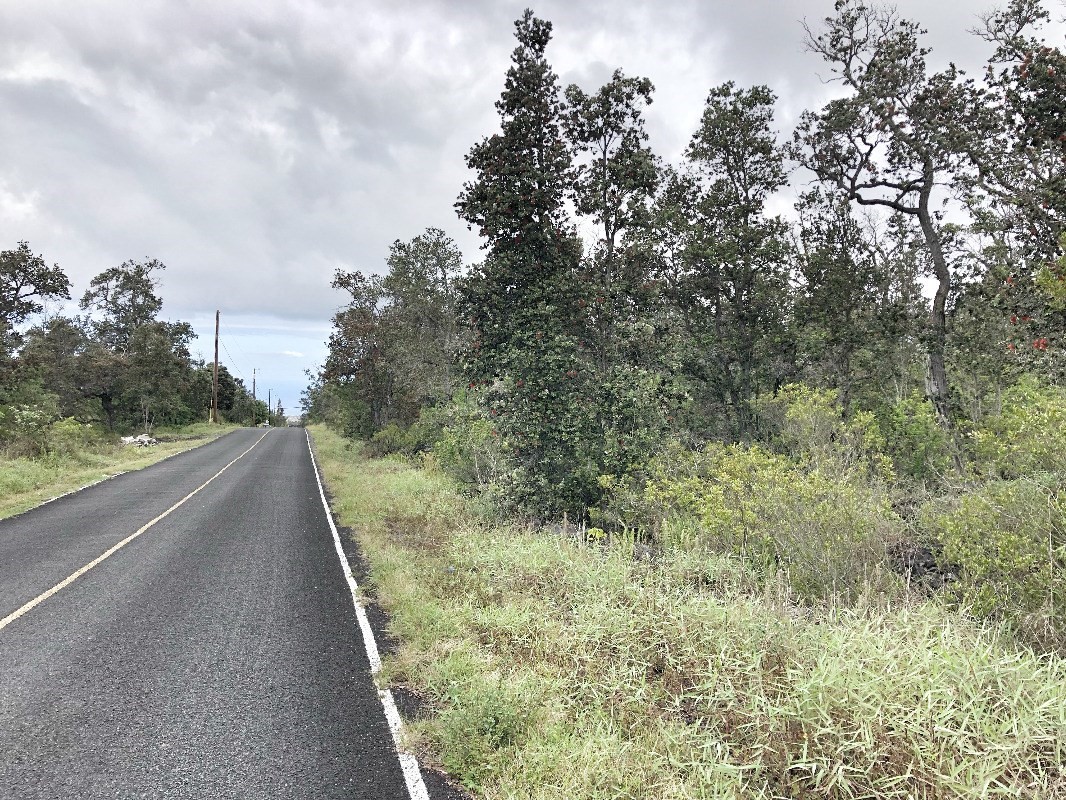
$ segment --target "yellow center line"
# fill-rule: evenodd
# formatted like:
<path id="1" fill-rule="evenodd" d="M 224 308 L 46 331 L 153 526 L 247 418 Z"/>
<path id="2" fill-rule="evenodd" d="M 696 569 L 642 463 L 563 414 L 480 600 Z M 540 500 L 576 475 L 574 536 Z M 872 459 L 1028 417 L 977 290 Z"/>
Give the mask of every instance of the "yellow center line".
<path id="1" fill-rule="evenodd" d="M 132 534 L 116 544 L 63 580 L 7 616 L 0 620 L 0 631 L 41 603 L 57 593 L 130 542 L 137 538 L 181 506 L 211 483 L 231 466 L 246 455 L 260 443 L 271 431 L 267 431 L 248 448 L 201 485 L 169 508 L 148 522 Z"/>

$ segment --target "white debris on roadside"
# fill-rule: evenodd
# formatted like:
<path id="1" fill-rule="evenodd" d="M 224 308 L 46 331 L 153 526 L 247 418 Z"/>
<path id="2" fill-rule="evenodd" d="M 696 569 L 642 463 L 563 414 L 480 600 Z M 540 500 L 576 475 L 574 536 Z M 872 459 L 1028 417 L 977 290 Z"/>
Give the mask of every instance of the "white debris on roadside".
<path id="1" fill-rule="evenodd" d="M 158 444 L 157 440 L 147 434 L 142 434 L 135 437 L 129 436 L 121 437 L 122 444 L 130 446 L 143 447 L 154 446 Z"/>

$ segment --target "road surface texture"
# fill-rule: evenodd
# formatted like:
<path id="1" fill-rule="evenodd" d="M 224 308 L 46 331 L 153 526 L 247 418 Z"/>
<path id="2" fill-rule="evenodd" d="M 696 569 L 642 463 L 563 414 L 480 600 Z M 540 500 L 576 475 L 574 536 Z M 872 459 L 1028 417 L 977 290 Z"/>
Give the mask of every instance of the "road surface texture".
<path id="1" fill-rule="evenodd" d="M 321 499 L 303 429 L 246 429 L 138 472 L 126 474 L 0 523 L 0 705 L 0 798 L 17 798 L 408 798 L 410 794 L 371 674 L 353 603 Z M 17 617 L 13 615 L 185 498 L 189 499 L 93 567 Z"/>

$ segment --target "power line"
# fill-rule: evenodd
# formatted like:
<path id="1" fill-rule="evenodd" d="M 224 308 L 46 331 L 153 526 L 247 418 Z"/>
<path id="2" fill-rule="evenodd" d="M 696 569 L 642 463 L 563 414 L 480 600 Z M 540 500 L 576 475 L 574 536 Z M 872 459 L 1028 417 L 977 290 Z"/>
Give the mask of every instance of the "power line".
<path id="1" fill-rule="evenodd" d="M 236 365 L 236 361 L 229 352 L 224 339 L 220 339 L 220 343 L 234 371 L 245 381 L 248 381 Z"/>

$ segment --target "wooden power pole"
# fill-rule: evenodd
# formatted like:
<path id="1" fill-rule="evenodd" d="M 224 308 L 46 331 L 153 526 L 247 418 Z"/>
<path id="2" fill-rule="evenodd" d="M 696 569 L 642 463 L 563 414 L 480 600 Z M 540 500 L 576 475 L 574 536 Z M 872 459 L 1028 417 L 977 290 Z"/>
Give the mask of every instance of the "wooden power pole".
<path id="1" fill-rule="evenodd" d="M 212 406 L 211 421 L 215 424 L 219 424 L 218 405 L 218 385 L 219 363 L 219 338 L 220 312 L 216 310 L 214 349 L 214 362 L 212 392 Z"/>
<path id="2" fill-rule="evenodd" d="M 252 392 L 253 396 L 252 415 L 252 427 L 256 427 L 256 421 L 257 417 L 256 410 L 256 369 L 253 367 L 253 381 Z"/>

